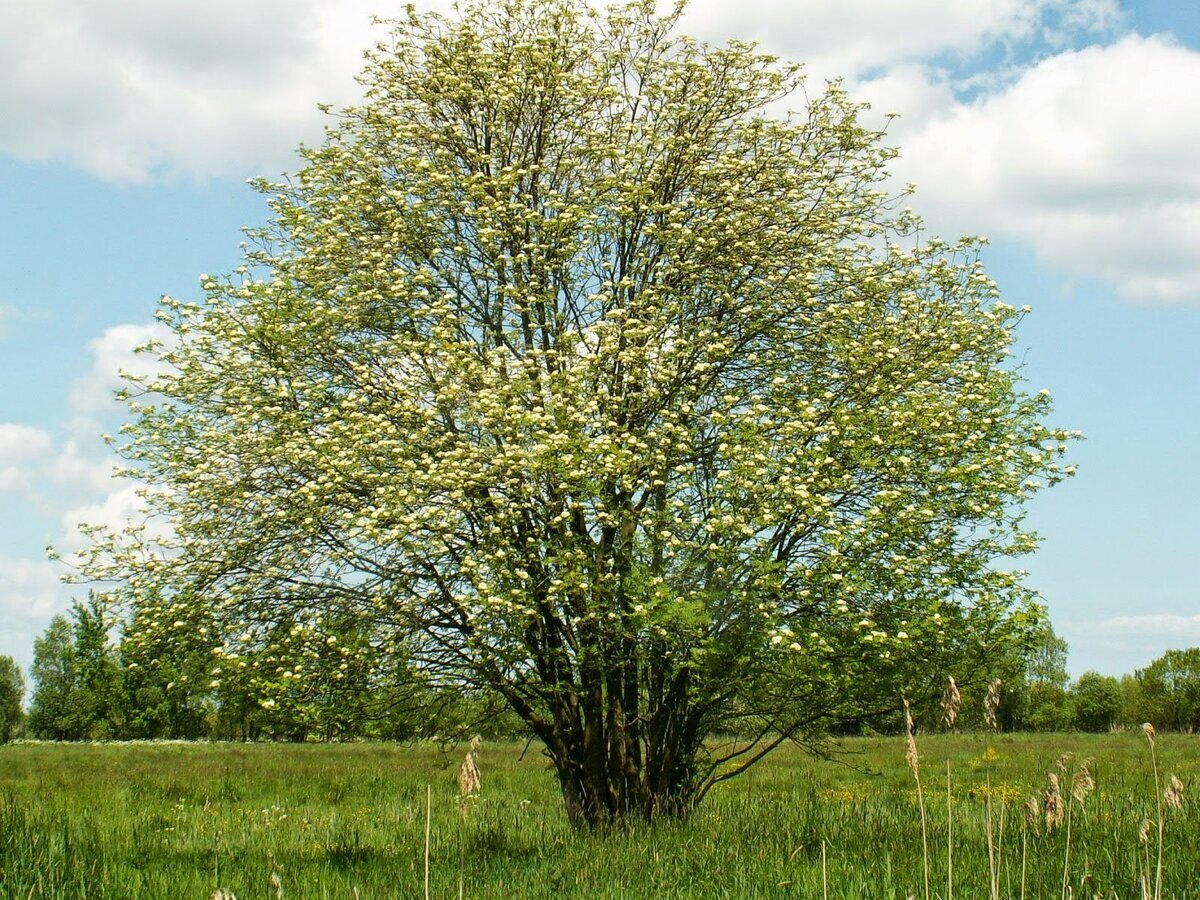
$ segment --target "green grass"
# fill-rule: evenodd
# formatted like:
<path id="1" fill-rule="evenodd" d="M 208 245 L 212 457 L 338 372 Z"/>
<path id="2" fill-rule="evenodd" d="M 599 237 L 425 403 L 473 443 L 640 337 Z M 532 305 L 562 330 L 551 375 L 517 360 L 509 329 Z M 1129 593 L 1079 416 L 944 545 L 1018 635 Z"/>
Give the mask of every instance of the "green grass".
<path id="1" fill-rule="evenodd" d="M 782 750 L 746 775 L 718 788 L 692 818 L 600 836 L 575 833 L 566 825 L 552 772 L 534 747 L 519 761 L 520 745 L 484 745 L 480 758 L 484 786 L 466 823 L 459 817 L 456 772 L 461 753 L 443 754 L 434 746 L 170 744 L 92 745 L 19 744 L 0 747 L 0 898 L 206 898 L 220 885 L 240 898 L 273 898 L 271 858 L 290 898 L 384 898 L 422 897 L 426 788 L 432 794 L 431 897 L 488 898 L 822 897 L 855 898 L 924 897 L 920 821 L 902 738 L 842 741 L 842 763 L 815 760 L 796 749 Z M 1060 897 L 1067 834 L 1024 827 L 1023 802 L 1041 791 L 1060 754 L 1071 753 L 1073 763 L 1090 758 L 1098 789 L 1073 814 L 1069 879 L 1075 897 L 1139 897 L 1147 858 L 1153 875 L 1157 828 L 1146 846 L 1137 837 L 1143 818 L 1158 815 L 1146 738 L 1133 733 L 1101 736 L 918 736 L 929 825 L 932 896 L 946 897 L 946 761 L 951 761 L 955 897 L 988 898 L 989 871 L 982 790 L 990 777 L 1002 897 L 1021 897 L 1022 843 L 1026 852 L 1026 898 Z M 1200 818 L 1188 797 L 1183 810 L 1167 810 L 1163 897 L 1200 897 Z M 1200 765 L 1200 746 L 1192 736 L 1159 735 L 1158 752 L 1162 774 L 1177 773 L 1190 788 Z"/>

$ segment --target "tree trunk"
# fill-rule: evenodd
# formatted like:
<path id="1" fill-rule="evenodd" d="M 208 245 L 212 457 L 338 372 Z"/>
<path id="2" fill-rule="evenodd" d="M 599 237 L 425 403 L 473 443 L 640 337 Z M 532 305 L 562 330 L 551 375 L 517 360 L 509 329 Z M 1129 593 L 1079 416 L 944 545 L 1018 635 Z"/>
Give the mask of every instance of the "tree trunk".
<path id="1" fill-rule="evenodd" d="M 579 829 L 593 829 L 617 825 L 636 818 L 645 821 L 689 814 L 697 796 L 697 754 L 700 749 L 699 718 L 688 706 L 688 677 L 677 672 L 662 703 L 655 704 L 646 727 L 628 714 L 629 698 L 634 695 L 629 677 L 617 677 L 581 694 L 576 727 L 559 728 L 547 748 L 557 772 L 569 822 Z"/>

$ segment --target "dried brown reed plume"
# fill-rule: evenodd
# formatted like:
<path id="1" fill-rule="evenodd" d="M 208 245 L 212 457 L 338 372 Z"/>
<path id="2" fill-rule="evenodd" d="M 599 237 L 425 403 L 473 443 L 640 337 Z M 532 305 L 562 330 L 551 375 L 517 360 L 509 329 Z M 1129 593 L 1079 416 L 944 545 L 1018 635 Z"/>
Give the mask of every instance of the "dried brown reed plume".
<path id="1" fill-rule="evenodd" d="M 458 774 L 460 812 L 464 821 L 468 818 L 470 802 L 477 794 L 481 786 L 481 780 L 476 760 L 476 756 L 483 741 L 479 735 L 475 735 L 472 739 Z"/>
<path id="2" fill-rule="evenodd" d="M 1163 797 L 1166 806 L 1177 809 L 1182 809 L 1183 805 L 1183 792 L 1184 786 L 1181 780 L 1177 776 L 1171 775 L 1169 785 L 1164 792 Z"/>
<path id="3" fill-rule="evenodd" d="M 1024 805 L 1024 817 L 1026 825 L 1036 829 L 1040 822 L 1042 811 L 1040 801 L 1036 795 L 1031 795 L 1026 801 Z"/>
<path id="4" fill-rule="evenodd" d="M 1089 770 L 1090 760 L 1082 763 L 1072 779 L 1072 798 L 1083 807 L 1087 797 L 1095 788 L 1095 782 Z"/>
<path id="5" fill-rule="evenodd" d="M 906 733 L 906 761 L 914 776 L 919 779 L 919 760 L 914 733 L 914 723 L 908 699 L 903 699 L 903 705 Z"/>
<path id="6" fill-rule="evenodd" d="M 1043 795 L 1043 806 L 1046 825 L 1048 830 L 1052 830 L 1062 824 L 1065 818 L 1066 811 L 1065 804 L 1060 789 L 1058 775 L 1052 772 L 1048 774 L 1048 785 Z"/>
<path id="7" fill-rule="evenodd" d="M 231 891 L 221 888 L 216 888 L 210 896 L 209 900 L 237 900 L 236 895 Z"/>
<path id="8" fill-rule="evenodd" d="M 955 726 L 961 701 L 961 696 L 956 684 L 955 678 L 950 676 L 942 700 L 942 706 L 946 728 L 951 731 Z"/>
<path id="9" fill-rule="evenodd" d="M 1142 723 L 1142 728 L 1152 748 L 1155 744 L 1156 736 L 1156 732 L 1153 724 L 1149 722 Z"/>
<path id="10" fill-rule="evenodd" d="M 1000 704 L 1000 690 L 1003 683 L 999 678 L 989 682 L 988 690 L 984 702 L 984 721 L 990 727 L 994 729 L 999 727 L 998 713 Z"/>

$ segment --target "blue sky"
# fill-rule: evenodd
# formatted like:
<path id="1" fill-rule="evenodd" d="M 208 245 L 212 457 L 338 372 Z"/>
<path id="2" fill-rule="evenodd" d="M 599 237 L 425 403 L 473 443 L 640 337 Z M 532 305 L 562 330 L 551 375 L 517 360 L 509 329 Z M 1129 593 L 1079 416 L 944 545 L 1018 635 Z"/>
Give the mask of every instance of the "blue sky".
<path id="1" fill-rule="evenodd" d="M 841 75 L 853 95 L 873 103 L 872 116 L 900 112 L 888 134 L 903 152 L 892 168 L 897 184 L 918 183 L 914 206 L 941 235 L 985 234 L 992 240 L 985 258 L 1008 303 L 1035 307 L 1019 331 L 1020 354 L 1032 389 L 1049 388 L 1056 398 L 1055 422 L 1088 435 L 1073 453 L 1079 476 L 1036 500 L 1029 519 L 1046 540 L 1025 565 L 1071 648 L 1071 671 L 1132 672 L 1169 648 L 1200 645 L 1200 313 L 1200 7 L 1166 0 L 740 0 L 695 0 L 683 28 L 705 39 L 750 38 L 809 67 L 811 84 Z M 77 546 L 75 522 L 114 522 L 136 510 L 129 486 L 113 481 L 100 432 L 115 430 L 120 410 L 110 398 L 121 366 L 132 366 L 131 348 L 151 333 L 158 296 L 195 297 L 199 273 L 228 271 L 238 264 L 240 227 L 261 222 L 266 207 L 244 179 L 294 169 L 294 147 L 320 139 L 319 102 L 352 103 L 362 49 L 373 37 L 369 14 L 397 14 L 401 7 L 363 0 L 179 0 L 17 0 L 0 18 L 0 317 L 0 651 L 27 667 L 33 639 L 81 590 L 62 586 L 43 548 Z"/>

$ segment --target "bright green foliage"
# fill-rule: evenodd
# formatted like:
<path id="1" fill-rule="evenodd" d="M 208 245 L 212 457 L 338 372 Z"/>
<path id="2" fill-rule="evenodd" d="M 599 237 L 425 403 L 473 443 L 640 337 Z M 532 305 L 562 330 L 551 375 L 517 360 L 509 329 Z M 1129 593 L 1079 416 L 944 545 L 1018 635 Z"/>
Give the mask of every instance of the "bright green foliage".
<path id="1" fill-rule="evenodd" d="M 1118 682 L 1120 693 L 1120 705 L 1119 722 L 1125 725 L 1135 727 L 1148 720 L 1147 711 L 1143 700 L 1141 684 L 1136 675 L 1128 673 L 1120 676 Z"/>
<path id="2" fill-rule="evenodd" d="M 93 739 L 105 739 L 119 736 L 124 729 L 125 707 L 123 673 L 118 654 L 110 639 L 109 630 L 111 623 L 98 598 L 92 595 L 86 604 L 75 603 L 72 609 L 73 629 L 73 657 L 76 679 L 71 714 L 78 722 L 85 723 L 83 736 Z"/>
<path id="3" fill-rule="evenodd" d="M 1005 696 L 1008 702 L 1001 710 L 1008 730 L 1061 731 L 1072 726 L 1071 696 L 1068 687 L 1069 677 L 1066 667 L 1068 648 L 1067 642 L 1053 631 L 1049 619 L 1044 619 L 1040 629 L 1031 633 L 1029 643 L 1018 651 L 1019 663 L 1005 679 Z"/>
<path id="4" fill-rule="evenodd" d="M 1141 688 L 1141 700 L 1145 718 L 1164 729 L 1193 731 L 1200 730 L 1200 647 L 1183 650 L 1169 650 L 1145 669 L 1137 671 L 1136 676 Z"/>
<path id="5" fill-rule="evenodd" d="M 138 607 L 145 641 L 188 639 L 208 628 L 214 682 L 236 669 L 270 705 L 321 671 L 366 680 L 398 658 L 441 686 L 471 685 L 497 692 L 547 745 L 573 822 L 680 811 L 777 742 L 895 706 L 900 691 L 925 691 L 971 654 L 980 655 L 1026 624 L 1020 575 L 992 565 L 1035 546 L 1019 525 L 1021 503 L 1072 470 L 1058 468 L 1068 435 L 1043 426 L 1049 396 L 1025 393 L 1007 358 L 1019 313 L 1003 303 L 975 257 L 979 244 L 918 241 L 918 220 L 881 191 L 890 151 L 837 87 L 806 98 L 798 71 L 739 43 L 714 49 L 671 34 L 677 16 L 658 17 L 649 1 L 594 14 L 575 0 L 518 0 L 468 6 L 453 20 L 411 15 L 369 57 L 364 105 L 337 114 L 322 147 L 304 150 L 305 167 L 288 183 L 262 184 L 275 215 L 232 278 L 202 276 L 203 303 L 165 299 L 159 315 L 176 339 L 155 349 L 166 371 L 132 383 L 125 451 L 163 528 L 102 535 L 81 563 L 84 577 L 119 581 L 118 595 Z M 735 757 L 707 752 L 704 737 L 730 727 L 755 736 Z M 787 99 L 802 110 L 786 122 L 767 115 Z"/>
<path id="6" fill-rule="evenodd" d="M 90 596 L 87 604 L 74 603 L 70 616 L 56 616 L 43 635 L 34 641 L 34 659 L 29 673 L 34 684 L 29 720 L 30 730 L 38 737 L 60 740 L 102 739 L 120 736 L 124 729 L 125 705 L 122 672 L 117 654 L 108 637 L 109 622 L 97 597 Z"/>
<path id="7" fill-rule="evenodd" d="M 25 684 L 19 667 L 11 657 L 0 655 L 0 743 L 7 743 L 18 730 L 24 717 L 23 701 L 25 689 Z"/>
<path id="8" fill-rule="evenodd" d="M 1119 681 L 1114 677 L 1101 675 L 1094 672 L 1087 672 L 1080 676 L 1071 689 L 1071 702 L 1074 727 L 1084 731 L 1100 732 L 1107 731 L 1117 722 L 1121 712 L 1121 691 Z"/>
<path id="9" fill-rule="evenodd" d="M 34 657 L 30 672 L 33 688 L 29 720 L 30 731 L 36 736 L 57 739 L 75 739 L 83 736 L 84 729 L 79 727 L 72 715 L 76 686 L 76 672 L 71 624 L 65 616 L 59 615 L 54 618 L 43 635 L 34 641 Z"/>
<path id="10" fill-rule="evenodd" d="M 143 615 L 136 610 L 123 627 L 119 650 L 124 672 L 127 708 L 125 738 L 176 738 L 191 739 L 210 735 L 213 707 L 208 679 L 211 662 L 211 646 L 199 631 L 174 635 L 169 641 L 158 630 L 145 628 Z M 225 736 L 248 737 L 244 732 Z"/>

